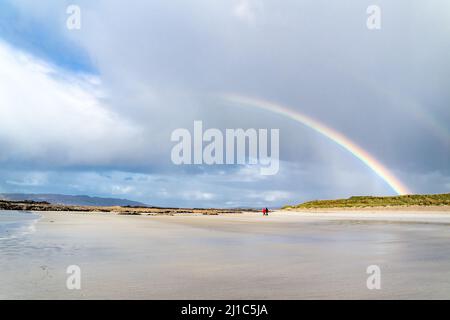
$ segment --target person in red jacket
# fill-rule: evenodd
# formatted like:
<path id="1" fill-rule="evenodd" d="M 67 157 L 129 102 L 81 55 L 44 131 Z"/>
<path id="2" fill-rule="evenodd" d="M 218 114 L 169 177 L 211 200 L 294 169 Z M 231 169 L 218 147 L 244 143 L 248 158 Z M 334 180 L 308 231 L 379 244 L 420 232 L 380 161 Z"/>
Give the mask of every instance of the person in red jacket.
<path id="1" fill-rule="evenodd" d="M 263 208 L 262 211 L 264 217 L 266 214 L 266 208 Z"/>

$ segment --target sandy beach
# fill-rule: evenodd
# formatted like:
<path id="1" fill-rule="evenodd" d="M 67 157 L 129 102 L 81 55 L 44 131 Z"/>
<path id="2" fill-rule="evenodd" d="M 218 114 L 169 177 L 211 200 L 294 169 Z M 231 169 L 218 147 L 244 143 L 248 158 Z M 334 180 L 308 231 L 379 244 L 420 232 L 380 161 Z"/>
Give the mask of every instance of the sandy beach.
<path id="1" fill-rule="evenodd" d="M 0 239 L 0 299 L 250 299 L 364 299 L 423 298 L 448 299 L 450 295 L 450 214 L 444 212 L 400 211 L 328 212 L 295 212 L 277 211 L 265 217 L 255 213 L 231 214 L 215 216 L 191 215 L 165 216 L 128 216 L 100 213 L 41 212 L 23 232 L 12 237 Z M 81 267 L 81 290 L 66 289 L 66 269 L 70 264 Z M 381 290 L 369 290 L 366 285 L 367 275 L 366 270 L 369 265 L 378 265 L 381 270 Z"/>

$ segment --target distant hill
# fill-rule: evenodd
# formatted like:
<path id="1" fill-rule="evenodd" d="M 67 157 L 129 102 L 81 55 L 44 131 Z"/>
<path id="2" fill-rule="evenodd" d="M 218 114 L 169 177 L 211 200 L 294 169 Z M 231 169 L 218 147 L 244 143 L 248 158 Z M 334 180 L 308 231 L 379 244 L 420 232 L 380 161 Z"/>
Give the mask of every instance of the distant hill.
<path id="1" fill-rule="evenodd" d="M 10 193 L 0 194 L 0 200 L 19 201 L 24 201 L 26 200 L 30 201 L 43 202 L 47 202 L 51 204 L 55 204 L 77 206 L 132 206 L 147 207 L 148 205 L 138 202 L 125 199 L 109 198 L 96 197 L 92 197 L 85 195 L 78 195 L 74 196 L 72 195 L 50 194 L 32 194 Z"/>
<path id="2" fill-rule="evenodd" d="M 445 194 L 419 195 L 388 196 L 383 197 L 365 196 L 353 196 L 347 199 L 325 200 L 318 200 L 306 202 L 298 205 L 286 206 L 282 209 L 302 209 L 325 208 L 341 208 L 364 207 L 376 207 L 399 206 L 450 206 L 450 193 Z"/>

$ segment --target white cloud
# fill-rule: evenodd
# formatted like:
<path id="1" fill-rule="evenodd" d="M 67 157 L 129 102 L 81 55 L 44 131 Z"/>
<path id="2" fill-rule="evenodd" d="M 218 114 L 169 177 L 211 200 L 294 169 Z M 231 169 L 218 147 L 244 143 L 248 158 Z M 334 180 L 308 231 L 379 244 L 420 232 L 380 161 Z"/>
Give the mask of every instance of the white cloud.
<path id="1" fill-rule="evenodd" d="M 56 162 L 61 165 L 69 165 L 107 163 L 122 156 L 131 147 L 130 143 L 138 141 L 138 129 L 108 109 L 104 102 L 104 97 L 98 84 L 99 80 L 95 77 L 87 75 L 76 75 L 70 74 L 30 55 L 26 54 L 0 42 L 0 146 L 2 150 L 1 160 L 43 160 L 47 162 Z"/>
<path id="2" fill-rule="evenodd" d="M 135 189 L 133 186 L 125 185 L 114 185 L 112 186 L 111 187 L 111 194 L 116 195 L 125 195 L 134 193 Z"/>
<path id="3" fill-rule="evenodd" d="M 262 12 L 263 8 L 263 3 L 258 0 L 238 0 L 236 4 L 233 9 L 233 12 L 236 17 L 248 23 L 248 24 L 252 24 L 256 23 L 257 19 Z"/>
<path id="4" fill-rule="evenodd" d="M 293 193 L 281 190 L 274 190 L 270 191 L 265 191 L 258 193 L 254 193 L 249 195 L 249 198 L 253 199 L 262 200 L 269 202 L 276 202 L 289 199 L 293 197 Z"/>
<path id="5" fill-rule="evenodd" d="M 200 191 L 197 191 L 193 190 L 195 191 L 182 192 L 181 195 L 183 199 L 192 201 L 193 200 L 211 200 L 215 198 L 215 195 L 212 193 Z"/>
<path id="6" fill-rule="evenodd" d="M 42 186 L 47 184 L 48 180 L 47 174 L 43 172 L 28 172 L 30 173 L 26 173 L 24 177 L 19 180 L 7 180 L 6 183 L 12 185 L 22 187 L 33 187 Z"/>

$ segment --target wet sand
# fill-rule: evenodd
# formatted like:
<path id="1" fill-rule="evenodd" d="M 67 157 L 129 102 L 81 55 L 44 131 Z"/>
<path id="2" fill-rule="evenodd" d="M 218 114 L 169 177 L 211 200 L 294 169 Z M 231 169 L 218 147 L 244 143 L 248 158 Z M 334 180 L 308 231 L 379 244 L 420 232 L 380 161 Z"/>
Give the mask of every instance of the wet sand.
<path id="1" fill-rule="evenodd" d="M 42 212 L 30 232 L 13 238 L 0 240 L 0 299 L 11 299 L 220 299 L 382 299 L 405 298 L 450 299 L 450 214 L 435 212 L 364 212 L 316 213 L 276 212 L 267 217 L 252 213 L 211 216 L 124 216 L 96 213 Z M 77 264 L 81 269 L 81 290 L 67 290 L 66 285 L 66 267 Z M 381 290 L 368 290 L 366 268 L 370 265 L 378 265 L 381 269 Z"/>

